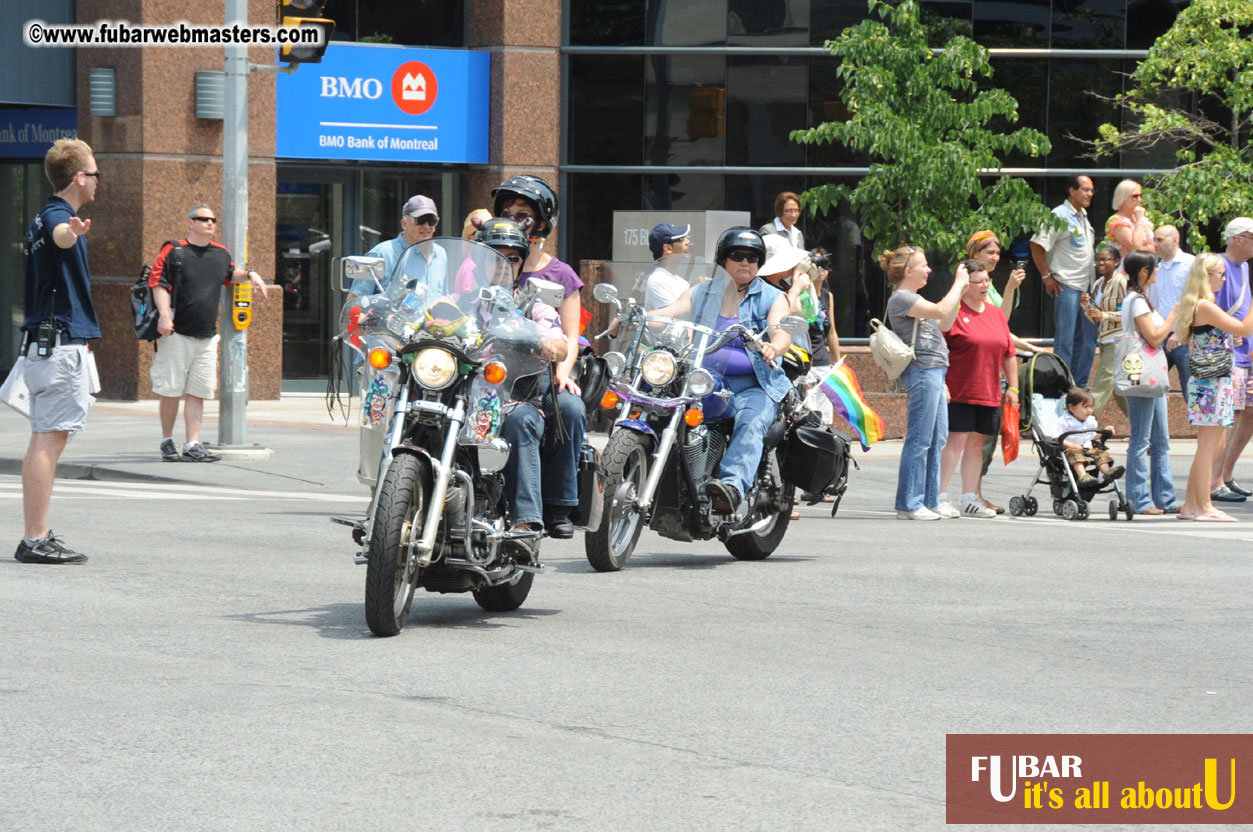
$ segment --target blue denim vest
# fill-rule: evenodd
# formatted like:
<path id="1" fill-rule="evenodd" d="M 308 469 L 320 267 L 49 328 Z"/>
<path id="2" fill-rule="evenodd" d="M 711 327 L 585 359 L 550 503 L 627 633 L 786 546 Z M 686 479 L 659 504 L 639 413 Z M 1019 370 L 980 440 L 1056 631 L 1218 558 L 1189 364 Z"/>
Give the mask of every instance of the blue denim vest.
<path id="1" fill-rule="evenodd" d="M 759 278 L 751 283 L 738 309 L 740 323 L 757 333 L 767 326 L 770 307 L 784 293 Z M 693 322 L 709 328 L 715 327 L 728 277 L 722 276 L 697 285 L 691 295 L 692 318 Z M 749 357 L 759 384 L 775 403 L 782 401 L 790 386 L 785 374 L 780 367 L 767 364 L 759 353 L 748 351 Z"/>

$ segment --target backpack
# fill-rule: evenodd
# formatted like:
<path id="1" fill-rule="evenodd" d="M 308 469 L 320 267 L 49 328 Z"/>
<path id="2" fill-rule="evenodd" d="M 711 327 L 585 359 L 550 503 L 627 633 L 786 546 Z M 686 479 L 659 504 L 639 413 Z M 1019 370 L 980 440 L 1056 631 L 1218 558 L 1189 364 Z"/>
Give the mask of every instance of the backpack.
<path id="1" fill-rule="evenodd" d="M 155 303 L 152 289 L 148 284 L 151 268 L 151 264 L 146 264 L 142 267 L 140 277 L 132 287 L 130 293 L 130 301 L 137 340 L 154 341 L 161 337 L 158 331 L 159 311 Z M 177 261 L 172 264 L 167 254 L 167 268 L 171 265 L 175 266 L 171 285 L 175 284 L 178 276 Z M 174 239 L 165 243 L 172 246 L 171 253 L 180 247 L 180 243 Z"/>

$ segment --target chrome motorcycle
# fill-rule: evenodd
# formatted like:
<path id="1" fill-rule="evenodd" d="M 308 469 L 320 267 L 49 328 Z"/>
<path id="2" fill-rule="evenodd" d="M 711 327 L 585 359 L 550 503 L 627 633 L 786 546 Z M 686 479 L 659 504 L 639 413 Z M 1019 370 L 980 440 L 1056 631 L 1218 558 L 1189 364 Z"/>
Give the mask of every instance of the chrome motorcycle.
<path id="1" fill-rule="evenodd" d="M 621 409 L 601 459 L 605 482 L 601 525 L 585 534 L 585 555 L 597 571 L 618 571 L 632 555 L 644 525 L 665 537 L 683 542 L 718 537 L 732 556 L 743 561 L 766 559 L 781 543 L 789 523 L 795 488 L 781 477 L 778 448 L 788 433 L 789 421 L 800 417 L 800 401 L 792 392 L 766 436 L 754 487 L 733 514 L 718 514 L 705 492 L 705 482 L 716 474 L 734 425 L 731 393 L 716 370 L 709 368 L 709 356 L 740 336 L 748 350 L 760 351 L 768 332 L 755 333 L 737 323 L 723 332 L 689 321 L 648 314 L 635 296 L 622 303 L 613 284 L 600 284 L 593 289 L 596 299 L 617 309 L 616 349 L 604 355 L 610 377 L 609 390 Z M 685 262 L 669 264 L 672 272 L 688 275 L 692 284 L 704 280 L 730 280 L 729 275 L 712 263 Z M 780 327 L 795 335 L 807 329 L 803 317 L 787 316 Z M 642 285 L 638 284 L 632 294 L 642 296 Z"/>
<path id="2" fill-rule="evenodd" d="M 470 592 L 479 606 L 488 611 L 511 611 L 523 604 L 539 571 L 539 532 L 511 532 L 502 472 L 511 448 L 497 435 L 516 383 L 544 371 L 544 340 L 550 336 L 528 314 L 533 303 L 559 303 L 564 291 L 559 285 L 533 279 L 515 298 L 513 266 L 495 249 L 458 238 L 435 238 L 410 247 L 397 263 L 385 293 L 350 296 L 341 314 L 341 339 L 362 359 L 357 370 L 361 412 L 361 478 L 373 484 L 373 494 L 364 518 L 331 518 L 353 528 L 353 539 L 363 547 L 354 558 L 366 567 L 365 615 L 370 631 L 381 636 L 396 635 L 404 626 L 417 589 L 443 593 Z M 383 285 L 382 259 L 346 256 L 341 262 L 341 282 L 364 279 Z"/>

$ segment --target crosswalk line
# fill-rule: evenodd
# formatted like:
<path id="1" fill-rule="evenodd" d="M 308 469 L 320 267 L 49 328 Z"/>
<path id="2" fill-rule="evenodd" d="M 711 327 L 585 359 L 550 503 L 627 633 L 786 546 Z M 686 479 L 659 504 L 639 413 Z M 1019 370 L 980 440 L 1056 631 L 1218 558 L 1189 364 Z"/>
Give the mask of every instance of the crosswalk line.
<path id="1" fill-rule="evenodd" d="M 366 494 L 331 494 L 303 491 L 257 490 L 168 483 L 153 483 L 114 481 L 59 479 L 54 484 L 54 499 L 74 499 L 83 497 L 125 499 L 180 501 L 212 500 L 219 501 L 251 501 L 260 498 L 306 502 L 361 503 L 367 500 Z M 0 481 L 0 499 L 21 499 L 21 482 L 19 477 L 2 477 Z"/>

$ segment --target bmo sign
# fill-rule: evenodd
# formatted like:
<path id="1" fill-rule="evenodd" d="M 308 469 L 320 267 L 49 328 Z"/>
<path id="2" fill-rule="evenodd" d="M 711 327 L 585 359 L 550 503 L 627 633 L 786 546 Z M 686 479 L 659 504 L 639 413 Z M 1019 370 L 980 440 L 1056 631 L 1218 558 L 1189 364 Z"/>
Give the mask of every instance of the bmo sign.
<path id="1" fill-rule="evenodd" d="M 415 49 L 392 46 L 332 43 L 320 64 L 304 64 L 299 72 L 277 76 L 276 157 L 283 158 L 377 160 L 423 162 L 486 163 L 488 156 L 488 101 L 490 81 L 490 55 L 485 52 L 444 49 Z"/>

